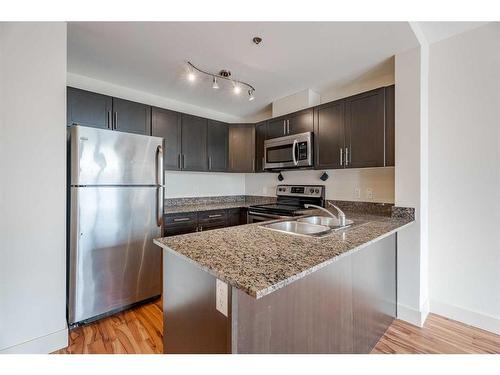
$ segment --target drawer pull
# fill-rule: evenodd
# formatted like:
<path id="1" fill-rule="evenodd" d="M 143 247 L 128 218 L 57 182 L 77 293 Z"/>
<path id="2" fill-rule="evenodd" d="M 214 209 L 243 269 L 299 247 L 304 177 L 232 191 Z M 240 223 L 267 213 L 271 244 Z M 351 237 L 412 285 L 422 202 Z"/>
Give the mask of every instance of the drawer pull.
<path id="1" fill-rule="evenodd" d="M 191 219 L 189 218 L 185 217 L 187 218 L 174 218 L 173 221 L 176 222 L 181 222 L 188 221 Z"/>
<path id="2" fill-rule="evenodd" d="M 215 214 L 207 216 L 210 218 L 215 218 L 223 216 L 220 214 Z"/>

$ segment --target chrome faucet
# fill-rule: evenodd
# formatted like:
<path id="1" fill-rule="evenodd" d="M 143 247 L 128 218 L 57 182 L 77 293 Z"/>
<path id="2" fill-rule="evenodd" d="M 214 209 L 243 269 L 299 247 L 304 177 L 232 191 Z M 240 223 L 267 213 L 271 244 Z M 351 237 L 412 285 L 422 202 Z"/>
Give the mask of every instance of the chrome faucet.
<path id="1" fill-rule="evenodd" d="M 336 209 L 338 213 L 338 216 L 335 216 L 333 213 L 326 209 L 322 207 L 316 205 L 310 204 L 304 204 L 305 209 L 306 208 L 315 208 L 319 209 L 323 211 L 333 218 L 337 219 L 339 222 L 340 226 L 346 226 L 346 217 L 344 212 L 338 207 L 332 203 L 331 202 L 327 202 L 329 206 L 330 206 Z"/>

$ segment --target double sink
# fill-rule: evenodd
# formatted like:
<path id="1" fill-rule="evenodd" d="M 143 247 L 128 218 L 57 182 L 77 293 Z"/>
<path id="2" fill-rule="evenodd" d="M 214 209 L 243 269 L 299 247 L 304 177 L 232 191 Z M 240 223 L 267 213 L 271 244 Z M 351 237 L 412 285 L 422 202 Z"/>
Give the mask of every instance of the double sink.
<path id="1" fill-rule="evenodd" d="M 332 217 L 318 216 L 308 216 L 310 217 L 305 217 L 294 220 L 290 220 L 270 223 L 261 225 L 262 228 L 268 229 L 291 234 L 300 235 L 319 237 L 329 234 L 330 232 L 349 227 L 354 221 L 346 219 L 345 225 L 341 225 L 338 219 Z"/>

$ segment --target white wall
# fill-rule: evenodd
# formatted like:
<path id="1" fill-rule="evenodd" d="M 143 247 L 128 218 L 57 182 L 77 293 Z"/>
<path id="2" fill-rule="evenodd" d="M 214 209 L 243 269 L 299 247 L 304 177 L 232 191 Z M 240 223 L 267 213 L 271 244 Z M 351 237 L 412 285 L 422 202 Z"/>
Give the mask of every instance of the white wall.
<path id="1" fill-rule="evenodd" d="M 193 197 L 222 196 L 241 195 L 245 195 L 245 174 L 239 173 L 188 172 L 183 172 L 167 171 L 165 174 L 165 183 L 166 187 L 165 198 Z"/>
<path id="2" fill-rule="evenodd" d="M 324 171 L 317 170 L 295 171 L 282 172 L 285 181 L 279 182 L 276 173 L 245 174 L 245 192 L 249 195 L 256 195 L 275 196 L 276 184 L 318 184 L 326 186 L 326 199 L 357 201 L 367 201 L 383 203 L 394 203 L 394 167 L 388 167 L 386 168 L 344 169 L 340 170 L 326 170 L 330 177 L 326 182 L 318 179 Z M 356 189 L 359 189 L 359 197 L 357 194 Z M 371 189 L 371 195 L 368 193 Z"/>
<path id="3" fill-rule="evenodd" d="M 500 334 L 500 107 L 500 23 L 494 23 L 433 44 L 430 48 L 429 153 L 430 160 L 429 227 L 431 311 Z"/>
<path id="4" fill-rule="evenodd" d="M 276 117 L 294 112 L 303 109 L 309 108 L 320 104 L 320 95 L 310 89 L 306 89 L 301 91 L 285 97 L 273 101 L 272 106 L 272 116 Z"/>
<path id="5" fill-rule="evenodd" d="M 404 230 L 398 233 L 398 282 L 398 317 L 411 323 L 420 326 L 424 324 L 428 311 L 428 301 L 426 285 L 427 272 L 426 255 L 427 239 L 422 229 L 425 224 L 426 216 L 422 214 L 422 207 L 427 204 L 425 196 L 423 182 L 427 179 L 421 175 L 426 174 L 423 150 L 427 142 L 426 138 L 422 136 L 422 128 L 427 124 L 422 112 L 422 102 L 426 100 L 422 92 L 422 80 L 426 77 L 425 68 L 426 62 L 420 47 L 396 55 L 395 60 L 395 201 L 396 206 L 415 207 L 415 222 Z"/>
<path id="6" fill-rule="evenodd" d="M 0 145 L 0 232 L 0 353 L 46 353 L 67 346 L 66 306 L 66 126 L 66 23 L 0 23 L 0 122 L 1 126 Z"/>

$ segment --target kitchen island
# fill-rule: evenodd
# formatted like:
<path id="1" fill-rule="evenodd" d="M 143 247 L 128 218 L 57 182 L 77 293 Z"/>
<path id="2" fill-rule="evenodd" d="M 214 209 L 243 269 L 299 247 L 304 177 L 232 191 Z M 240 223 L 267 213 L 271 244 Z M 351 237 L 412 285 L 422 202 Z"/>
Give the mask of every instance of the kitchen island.
<path id="1" fill-rule="evenodd" d="M 354 225 L 319 238 L 281 233 L 264 228 L 258 223 L 204 232 L 157 239 L 155 243 L 164 249 L 164 353 L 368 353 L 396 316 L 396 232 L 413 222 L 413 210 L 394 208 L 391 216 L 371 215 L 346 211 L 347 216 L 354 221 Z"/>

